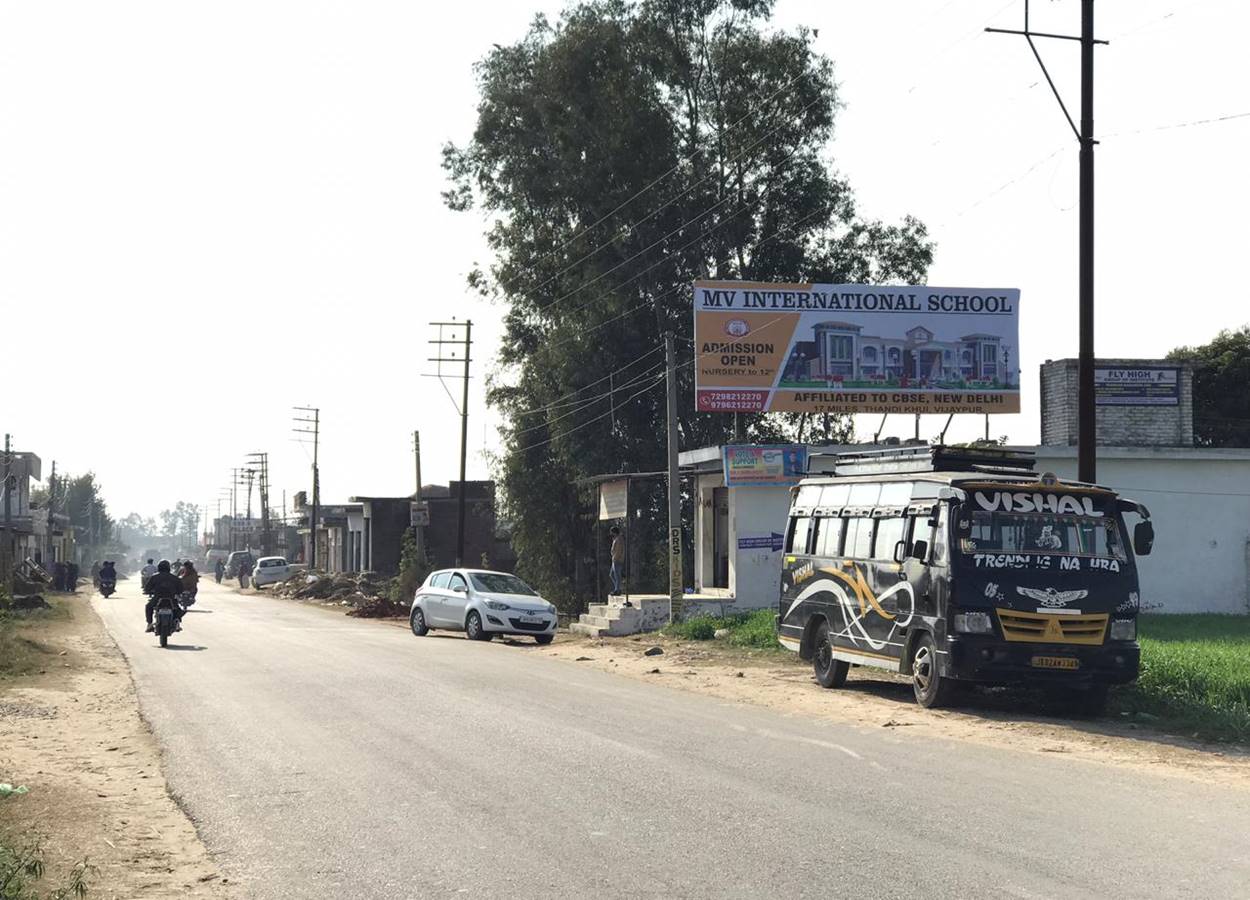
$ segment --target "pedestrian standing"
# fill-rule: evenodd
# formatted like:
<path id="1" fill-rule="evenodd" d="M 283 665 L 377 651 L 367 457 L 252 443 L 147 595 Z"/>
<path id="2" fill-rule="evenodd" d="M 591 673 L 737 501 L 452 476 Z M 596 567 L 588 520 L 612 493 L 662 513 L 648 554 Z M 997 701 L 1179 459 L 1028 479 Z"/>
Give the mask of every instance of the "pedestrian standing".
<path id="1" fill-rule="evenodd" d="M 79 575 L 79 567 L 76 563 L 72 562 L 67 565 L 67 577 L 66 590 L 71 593 L 76 592 Z"/>
<path id="2" fill-rule="evenodd" d="M 621 586 L 625 553 L 625 542 L 620 527 L 615 525 L 610 528 L 611 539 L 610 552 L 611 561 L 610 572 L 610 577 L 612 584 L 612 594 L 617 595 L 621 594 Z"/>

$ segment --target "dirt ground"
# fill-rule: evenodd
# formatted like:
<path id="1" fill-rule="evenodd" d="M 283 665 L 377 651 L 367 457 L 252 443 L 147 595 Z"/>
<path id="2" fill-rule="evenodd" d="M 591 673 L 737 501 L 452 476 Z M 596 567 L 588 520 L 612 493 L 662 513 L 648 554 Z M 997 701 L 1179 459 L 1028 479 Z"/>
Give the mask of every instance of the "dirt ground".
<path id="1" fill-rule="evenodd" d="M 1200 743 L 1157 732 L 1137 722 L 1047 716 L 1042 699 L 1022 705 L 1019 693 L 978 689 L 968 693 L 957 709 L 925 710 L 915 704 L 909 681 L 873 669 L 853 668 L 845 688 L 825 691 L 816 684 L 809 664 L 797 660 L 797 656 L 729 647 L 717 642 L 678 641 L 655 635 L 600 639 L 579 638 L 562 634 L 553 644 L 542 648 L 520 639 L 514 643 L 535 653 L 726 700 L 760 705 L 789 716 L 816 717 L 839 721 L 860 729 L 896 728 L 941 738 L 1001 746 L 1032 753 L 1056 753 L 1091 762 L 1141 768 L 1163 774 L 1250 789 L 1250 750 L 1244 747 Z M 646 649 L 659 646 L 663 654 L 644 656 Z"/>
<path id="2" fill-rule="evenodd" d="M 28 787 L 29 793 L 0 804 L 0 825 L 11 832 L 43 835 L 48 871 L 44 885 L 59 885 L 70 868 L 84 857 L 97 870 L 88 880 L 91 898 L 224 898 L 237 896 L 218 870 L 187 817 L 168 795 L 158 746 L 140 716 L 136 694 L 125 661 L 87 601 L 87 587 L 71 600 L 73 616 L 39 623 L 26 633 L 50 648 L 40 673 L 0 681 L 0 780 Z"/>

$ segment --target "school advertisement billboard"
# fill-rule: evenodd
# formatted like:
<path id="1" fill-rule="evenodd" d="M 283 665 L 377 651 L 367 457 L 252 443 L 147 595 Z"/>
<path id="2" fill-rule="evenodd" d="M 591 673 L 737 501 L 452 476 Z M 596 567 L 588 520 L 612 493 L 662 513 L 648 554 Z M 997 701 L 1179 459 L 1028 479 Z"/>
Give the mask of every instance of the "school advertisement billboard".
<path id="1" fill-rule="evenodd" d="M 696 410 L 703 412 L 778 411 L 817 413 L 1019 413 L 1019 290 L 1015 289 L 977 289 L 925 286 L 828 285 L 701 281 L 694 284 L 694 313 Z"/>
<path id="2" fill-rule="evenodd" d="M 803 445 L 731 445 L 723 447 L 723 469 L 726 486 L 788 484 L 795 484 L 807 474 L 806 455 L 807 447 Z"/>

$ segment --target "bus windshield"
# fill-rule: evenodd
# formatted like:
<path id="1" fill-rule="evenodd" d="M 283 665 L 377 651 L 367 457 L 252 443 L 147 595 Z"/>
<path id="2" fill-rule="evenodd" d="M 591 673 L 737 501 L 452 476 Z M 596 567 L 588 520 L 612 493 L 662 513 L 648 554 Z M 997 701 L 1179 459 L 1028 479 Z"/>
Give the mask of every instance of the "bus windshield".
<path id="1" fill-rule="evenodd" d="M 977 510 L 970 513 L 969 534 L 960 536 L 960 550 L 965 554 L 997 553 L 1076 556 L 1124 561 L 1127 557 L 1116 520 L 1109 517 L 1090 517 Z"/>

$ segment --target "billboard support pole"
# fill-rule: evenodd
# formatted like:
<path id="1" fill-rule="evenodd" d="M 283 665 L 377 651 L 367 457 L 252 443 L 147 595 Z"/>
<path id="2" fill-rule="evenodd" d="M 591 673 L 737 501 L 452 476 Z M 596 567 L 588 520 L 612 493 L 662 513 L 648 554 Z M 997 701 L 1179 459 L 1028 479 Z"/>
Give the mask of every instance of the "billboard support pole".
<path id="1" fill-rule="evenodd" d="M 681 552 L 680 489 L 678 465 L 677 393 L 674 336 L 668 332 L 665 336 L 665 345 L 667 388 L 667 431 L 668 439 L 667 454 L 668 494 L 670 622 L 680 621 L 683 585 Z"/>
<path id="2" fill-rule="evenodd" d="M 873 443 L 875 444 L 879 442 L 880 436 L 888 418 L 889 413 L 884 413 L 878 428 L 873 436 Z"/>

